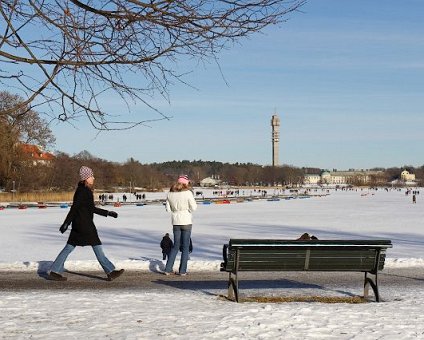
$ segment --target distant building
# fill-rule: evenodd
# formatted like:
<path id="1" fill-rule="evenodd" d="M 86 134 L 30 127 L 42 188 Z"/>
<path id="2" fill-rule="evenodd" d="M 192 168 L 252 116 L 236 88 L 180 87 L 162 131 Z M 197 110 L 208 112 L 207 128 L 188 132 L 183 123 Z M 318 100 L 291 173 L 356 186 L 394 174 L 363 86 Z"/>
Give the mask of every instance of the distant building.
<path id="1" fill-rule="evenodd" d="M 321 175 L 315 174 L 305 174 L 304 177 L 304 184 L 311 184 L 315 185 L 320 183 L 321 179 Z"/>
<path id="2" fill-rule="evenodd" d="M 277 115 L 273 115 L 271 120 L 272 132 L 272 166 L 279 166 L 279 137 L 280 131 L 279 133 L 280 125 L 280 119 Z"/>
<path id="3" fill-rule="evenodd" d="M 409 171 L 405 170 L 404 169 L 401 173 L 401 180 L 405 182 L 415 182 L 416 178 L 415 179 L 415 174 L 409 173 Z"/>
<path id="4" fill-rule="evenodd" d="M 408 170 L 403 170 L 400 175 L 400 178 L 396 180 L 391 182 L 392 185 L 401 186 L 414 186 L 418 185 L 415 174 L 410 173 Z"/>
<path id="5" fill-rule="evenodd" d="M 348 171 L 323 171 L 320 175 L 312 174 L 305 174 L 304 179 L 304 184 L 310 184 L 345 185 L 359 185 L 380 184 L 385 183 L 384 172 L 382 171 L 360 170 L 350 170 Z"/>
<path id="6" fill-rule="evenodd" d="M 222 181 L 218 178 L 214 178 L 214 176 L 210 177 L 208 177 L 201 180 L 200 182 L 200 186 L 203 187 L 214 187 L 220 185 Z"/>
<path id="7" fill-rule="evenodd" d="M 36 145 L 28 144 L 20 144 L 21 151 L 27 156 L 30 162 L 34 165 L 42 164 L 45 165 L 49 164 L 54 160 L 55 156 L 51 153 L 42 150 L 42 148 Z"/>
<path id="8" fill-rule="evenodd" d="M 330 172 L 326 171 L 323 171 L 320 176 L 320 184 L 330 184 L 331 182 L 331 177 Z"/>

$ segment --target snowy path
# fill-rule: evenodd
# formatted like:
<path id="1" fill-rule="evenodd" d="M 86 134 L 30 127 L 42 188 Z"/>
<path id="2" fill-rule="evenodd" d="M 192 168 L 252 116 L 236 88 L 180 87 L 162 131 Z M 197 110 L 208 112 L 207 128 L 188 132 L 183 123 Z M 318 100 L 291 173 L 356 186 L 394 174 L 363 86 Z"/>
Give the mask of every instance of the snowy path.
<path id="1" fill-rule="evenodd" d="M 361 304 L 287 303 L 232 303 L 217 296 L 225 292 L 225 274 L 215 273 L 193 273 L 186 278 L 164 277 L 154 273 L 127 272 L 125 276 L 111 283 L 91 277 L 69 274 L 69 282 L 50 282 L 28 272 L 15 272 L 12 277 L 1 279 L 2 289 L 0 293 L 0 339 L 55 339 L 59 338 L 122 339 L 242 339 L 420 339 L 424 338 L 424 315 L 422 311 L 422 299 L 415 298 L 424 281 L 423 268 L 401 268 L 381 275 L 381 292 L 386 302 Z M 319 273 L 309 273 L 299 278 L 298 273 L 283 280 L 262 282 L 250 279 L 245 282 L 246 292 L 256 295 L 300 291 L 304 294 L 317 293 L 358 294 L 361 290 L 361 276 L 336 274 L 329 279 Z M 37 282 L 38 287 L 23 287 L 12 290 L 4 289 L 5 282 L 19 282 L 21 278 L 25 282 Z"/>
<path id="2" fill-rule="evenodd" d="M 130 289 L 134 291 L 162 291 L 166 290 L 201 291 L 207 294 L 219 295 L 226 294 L 228 274 L 220 272 L 192 272 L 185 277 L 175 275 L 165 276 L 160 273 L 144 271 L 127 271 L 119 278 L 112 282 L 106 281 L 104 273 L 99 271 L 69 271 L 64 274 L 69 280 L 65 282 L 58 282 L 45 279 L 45 273 L 37 273 L 29 271 L 21 272 L 16 271 L 4 272 L 0 276 L 0 291 L 63 290 L 73 291 L 78 290 L 123 290 Z M 242 294 L 253 291 L 260 295 L 279 295 L 286 296 L 314 294 L 319 295 L 325 295 L 329 294 L 343 296 L 362 295 L 363 273 L 337 272 L 290 272 L 268 273 L 240 273 L 240 285 Z M 391 288 L 407 289 L 415 287 L 420 290 L 424 282 L 424 267 L 389 268 L 379 273 L 379 279 L 380 293 L 385 301 L 391 301 L 396 299 L 384 293 Z"/>

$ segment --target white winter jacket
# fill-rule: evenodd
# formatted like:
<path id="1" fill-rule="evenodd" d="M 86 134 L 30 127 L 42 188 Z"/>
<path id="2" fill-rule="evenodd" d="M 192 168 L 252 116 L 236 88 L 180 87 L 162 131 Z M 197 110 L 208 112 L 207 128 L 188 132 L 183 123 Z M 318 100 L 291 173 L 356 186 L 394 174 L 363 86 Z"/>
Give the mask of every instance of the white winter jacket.
<path id="1" fill-rule="evenodd" d="M 184 191 L 174 192 L 169 192 L 167 196 L 166 205 L 166 210 L 172 213 L 172 225 L 187 225 L 192 224 L 192 212 L 197 209 L 197 205 L 192 192 L 189 189 Z"/>

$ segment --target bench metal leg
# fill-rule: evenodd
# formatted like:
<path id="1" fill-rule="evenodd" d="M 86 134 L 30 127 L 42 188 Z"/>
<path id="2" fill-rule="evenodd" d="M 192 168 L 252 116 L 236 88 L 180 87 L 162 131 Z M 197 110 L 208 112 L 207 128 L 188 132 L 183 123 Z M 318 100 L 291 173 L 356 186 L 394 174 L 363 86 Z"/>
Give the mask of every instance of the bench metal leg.
<path id="1" fill-rule="evenodd" d="M 373 290 L 376 302 L 380 302 L 380 300 L 378 288 L 378 284 L 377 273 L 374 274 L 374 280 L 371 280 L 373 279 L 366 274 L 370 274 L 372 273 L 365 272 L 364 285 L 364 297 L 366 300 L 369 296 L 369 286 L 370 288 L 370 285 Z"/>
<path id="2" fill-rule="evenodd" d="M 239 302 L 239 298 L 238 279 L 237 275 L 236 273 L 234 278 L 232 277 L 232 273 L 229 274 L 228 291 L 228 299 L 238 302 Z"/>
<path id="3" fill-rule="evenodd" d="M 239 302 L 239 298 L 238 279 L 238 273 L 239 263 L 240 251 L 238 248 L 236 251 L 235 257 L 235 261 L 234 268 L 235 266 L 235 271 L 234 273 L 230 272 L 229 277 L 228 298 L 231 299 L 236 300 L 234 301 Z M 233 279 L 232 274 L 234 274 L 234 278 Z"/>

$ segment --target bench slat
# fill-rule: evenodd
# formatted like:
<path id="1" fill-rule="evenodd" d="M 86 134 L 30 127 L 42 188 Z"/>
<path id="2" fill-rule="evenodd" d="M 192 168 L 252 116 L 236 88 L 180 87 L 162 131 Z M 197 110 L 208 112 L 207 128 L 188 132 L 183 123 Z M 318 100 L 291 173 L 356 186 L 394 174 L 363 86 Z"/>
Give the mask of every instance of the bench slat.
<path id="1" fill-rule="evenodd" d="M 271 239 L 230 239 L 229 244 L 230 247 L 234 246 L 241 247 L 259 246 L 260 247 L 264 246 L 275 247 L 281 246 L 288 247 L 292 246 L 297 247 L 314 247 L 333 246 L 347 247 L 349 246 L 354 247 L 358 247 L 363 246 L 370 247 L 375 246 L 379 248 L 385 247 L 387 248 L 391 248 L 392 244 L 390 240 L 293 240 Z"/>

